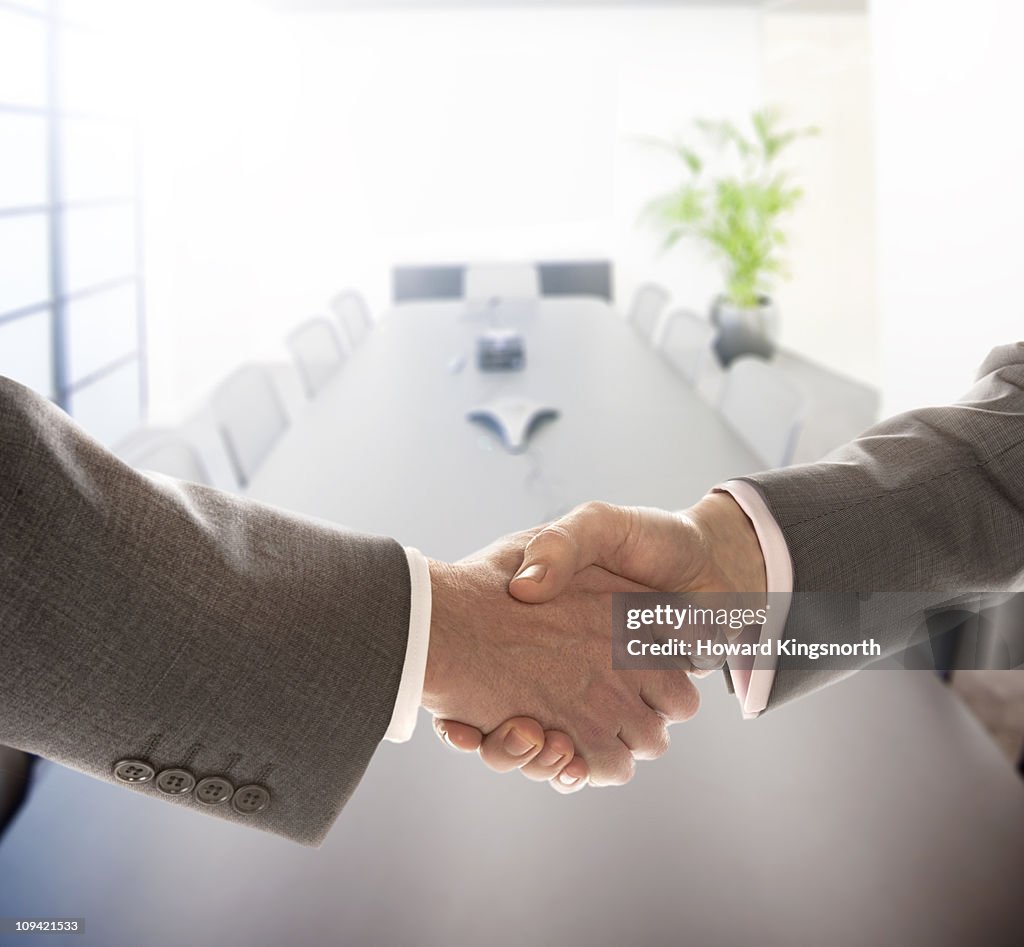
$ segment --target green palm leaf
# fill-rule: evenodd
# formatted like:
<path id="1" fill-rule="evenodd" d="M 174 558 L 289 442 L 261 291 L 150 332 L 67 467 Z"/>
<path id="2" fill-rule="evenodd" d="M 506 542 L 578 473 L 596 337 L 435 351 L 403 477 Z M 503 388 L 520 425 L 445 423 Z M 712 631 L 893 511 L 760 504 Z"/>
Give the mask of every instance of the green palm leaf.
<path id="1" fill-rule="evenodd" d="M 685 177 L 678 187 L 647 202 L 640 216 L 664 234 L 662 249 L 667 251 L 686 238 L 704 245 L 723 266 L 727 296 L 738 306 L 756 306 L 761 296 L 769 292 L 772 277 L 789 275 L 780 253 L 787 240 L 780 220 L 797 206 L 804 193 L 790 182 L 788 173 L 773 167 L 777 156 L 797 140 L 819 133 L 815 127 L 783 128 L 779 111 L 768 108 L 754 112 L 750 119 L 751 134 L 744 133 L 731 121 L 698 120 L 694 126 L 711 148 L 710 157 L 687 145 L 654 137 L 637 140 L 672 154 L 683 163 Z M 706 176 L 716 152 L 721 156 L 732 148 L 741 160 L 742 170 Z"/>

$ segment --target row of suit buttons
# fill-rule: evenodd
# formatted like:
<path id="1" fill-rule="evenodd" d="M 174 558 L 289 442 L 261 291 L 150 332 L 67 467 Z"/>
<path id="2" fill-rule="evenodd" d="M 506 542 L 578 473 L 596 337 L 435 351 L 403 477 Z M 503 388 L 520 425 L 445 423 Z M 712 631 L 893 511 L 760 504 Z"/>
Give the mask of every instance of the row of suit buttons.
<path id="1" fill-rule="evenodd" d="M 179 768 L 169 768 L 158 772 L 149 764 L 142 760 L 128 759 L 117 762 L 114 767 L 114 776 L 117 781 L 132 784 L 140 784 L 153 782 L 159 792 L 173 796 L 184 796 L 194 792 L 197 801 L 206 806 L 217 806 L 230 801 L 233 809 L 240 814 L 249 815 L 265 810 L 270 805 L 270 792 L 263 787 L 252 783 L 236 789 L 229 780 L 221 776 L 209 776 L 197 781 L 189 771 Z"/>

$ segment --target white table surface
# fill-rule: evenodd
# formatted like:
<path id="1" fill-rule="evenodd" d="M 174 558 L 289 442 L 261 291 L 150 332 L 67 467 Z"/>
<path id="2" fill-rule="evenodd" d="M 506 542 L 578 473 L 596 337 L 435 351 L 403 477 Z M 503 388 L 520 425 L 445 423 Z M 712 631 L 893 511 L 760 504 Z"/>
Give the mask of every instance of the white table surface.
<path id="1" fill-rule="evenodd" d="M 391 535 L 436 557 L 461 557 L 504 533 L 542 522 L 588 499 L 677 507 L 688 506 L 719 480 L 755 469 L 758 461 L 721 419 L 604 303 L 595 299 L 545 299 L 538 309 L 516 305 L 499 318 L 452 302 L 407 305 L 386 315 L 337 379 L 302 413 L 279 451 L 270 456 L 249 487 L 250 496 L 363 530 Z M 560 416 L 539 426 L 523 454 L 511 454 L 492 430 L 465 417 L 470 408 L 501 397 L 522 397 L 557 408 Z M 528 364 L 523 372 L 479 372 L 474 363 L 475 341 L 480 332 L 495 323 L 524 332 Z"/>
<path id="2" fill-rule="evenodd" d="M 0 916 L 40 914 L 86 917 L 87 935 L 50 941 L 70 944 L 397 945 L 807 945 L 1019 943 L 1024 852 L 1024 786 L 956 697 L 927 672 L 870 672 L 746 723 L 717 675 L 700 683 L 705 705 L 694 721 L 673 730 L 674 746 L 663 760 L 643 765 L 630 786 L 564 797 L 515 776 L 499 777 L 437 743 L 424 718 L 411 744 L 383 745 L 322 849 L 317 851 L 159 803 L 46 763 L 29 803 L 0 846 Z M 519 377 L 479 377 L 469 364 L 454 375 L 446 368 L 452 356 L 471 354 L 474 326 L 449 305 L 416 306 L 386 318 L 328 391 L 300 417 L 253 485 L 252 495 L 308 513 L 397 537 L 437 556 L 455 556 L 588 497 L 673 506 L 691 502 L 716 480 L 750 469 L 752 459 L 704 406 L 600 304 L 568 301 L 523 319 L 529 337 L 528 370 Z M 524 456 L 505 453 L 491 434 L 462 419 L 465 406 L 504 386 L 556 403 L 563 416 L 542 430 Z"/>

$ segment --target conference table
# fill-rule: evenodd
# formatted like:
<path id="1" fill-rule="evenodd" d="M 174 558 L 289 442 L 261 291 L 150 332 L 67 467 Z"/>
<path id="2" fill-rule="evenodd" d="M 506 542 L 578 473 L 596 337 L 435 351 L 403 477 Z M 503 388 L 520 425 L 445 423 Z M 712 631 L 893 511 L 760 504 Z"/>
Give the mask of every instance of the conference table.
<path id="1" fill-rule="evenodd" d="M 363 530 L 392 536 L 437 558 L 462 557 L 505 533 L 545 521 L 588 499 L 674 507 L 689 505 L 721 479 L 759 467 L 754 456 L 725 424 L 609 306 L 597 299 L 578 298 L 474 306 L 457 302 L 408 304 L 386 314 L 331 387 L 315 401 L 255 477 L 249 491 L 256 498 Z M 558 417 L 539 420 L 523 449 L 510 451 L 493 426 L 466 418 L 471 409 L 505 399 L 521 400 L 556 409 Z M 521 331 L 527 345 L 523 371 L 481 371 L 475 366 L 477 337 L 493 329 Z"/>
<path id="2" fill-rule="evenodd" d="M 563 796 L 514 774 L 499 776 L 437 741 L 425 716 L 409 744 L 382 744 L 359 788 L 319 851 L 161 803 L 44 763 L 27 805 L 0 844 L 0 915 L 85 917 L 87 933 L 55 942 L 113 945 L 496 945 L 806 945 L 1016 943 L 1024 862 L 1024 785 L 950 690 L 928 672 L 871 671 L 747 722 L 718 674 L 701 680 L 702 709 L 692 721 L 673 729 L 673 747 L 663 759 L 640 766 L 632 784 Z M 696 501 L 709 486 L 759 466 L 741 441 L 605 303 L 575 297 L 529 304 L 409 303 L 386 314 L 321 394 L 302 409 L 249 488 L 251 497 L 360 530 L 390 535 L 434 557 L 452 559 L 592 498 L 679 508 Z M 526 400 L 555 409 L 518 451 L 467 412 L 498 399 Z M 475 366 L 476 338 L 488 328 L 519 331 L 527 344 L 524 370 L 485 373 Z"/>

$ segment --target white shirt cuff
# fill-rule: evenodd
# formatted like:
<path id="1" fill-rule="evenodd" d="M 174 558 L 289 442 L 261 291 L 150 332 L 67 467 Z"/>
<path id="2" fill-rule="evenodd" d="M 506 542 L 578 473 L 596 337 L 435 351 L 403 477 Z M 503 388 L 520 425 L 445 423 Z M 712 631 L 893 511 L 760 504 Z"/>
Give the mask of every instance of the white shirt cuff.
<path id="1" fill-rule="evenodd" d="M 793 588 L 792 560 L 783 533 L 757 489 L 747 481 L 731 480 L 717 487 L 716 491 L 729 493 L 750 520 L 757 536 L 765 563 L 767 592 L 771 595 L 769 616 L 760 632 L 760 642 L 770 641 L 779 638 L 787 619 Z M 775 677 L 777 659 L 772 648 L 769 655 L 758 654 L 751 669 L 747 671 L 729 671 L 735 693 L 740 702 L 744 718 L 754 718 L 766 709 Z"/>
<path id="2" fill-rule="evenodd" d="M 404 742 L 410 739 L 415 729 L 423 690 L 429 642 L 431 607 L 431 588 L 429 571 L 426 558 L 416 549 L 407 546 L 405 550 L 410 571 L 411 593 L 408 641 L 399 688 L 391 720 L 383 739 L 393 742 Z"/>

